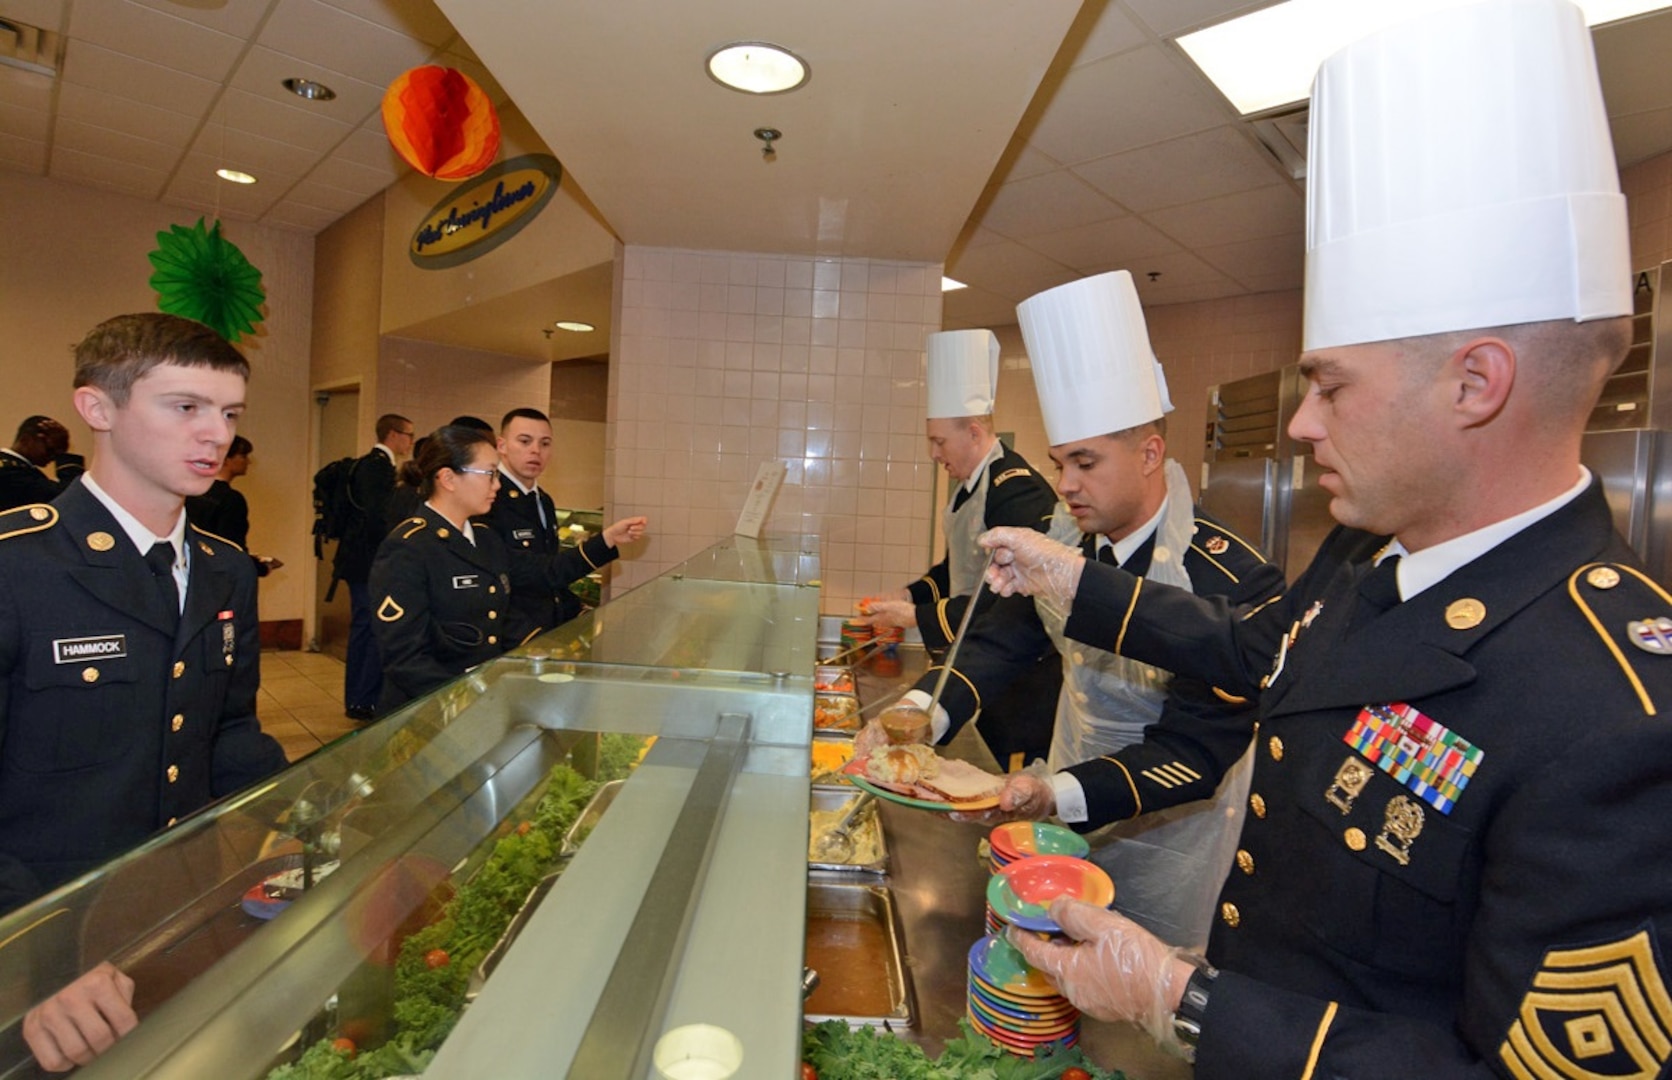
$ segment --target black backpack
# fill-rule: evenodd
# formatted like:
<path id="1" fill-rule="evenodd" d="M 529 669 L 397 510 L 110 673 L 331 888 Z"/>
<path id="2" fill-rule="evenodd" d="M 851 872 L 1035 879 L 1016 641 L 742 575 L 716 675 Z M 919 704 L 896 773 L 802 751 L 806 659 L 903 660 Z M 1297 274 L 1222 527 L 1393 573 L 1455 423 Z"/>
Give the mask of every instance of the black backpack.
<path id="1" fill-rule="evenodd" d="M 363 510 L 355 501 L 352 490 L 352 474 L 358 459 L 352 455 L 328 463 L 319 469 L 313 476 L 313 504 L 315 516 L 313 528 L 313 545 L 316 558 L 324 559 L 324 542 L 329 541 L 340 541 L 356 527 L 363 516 Z"/>

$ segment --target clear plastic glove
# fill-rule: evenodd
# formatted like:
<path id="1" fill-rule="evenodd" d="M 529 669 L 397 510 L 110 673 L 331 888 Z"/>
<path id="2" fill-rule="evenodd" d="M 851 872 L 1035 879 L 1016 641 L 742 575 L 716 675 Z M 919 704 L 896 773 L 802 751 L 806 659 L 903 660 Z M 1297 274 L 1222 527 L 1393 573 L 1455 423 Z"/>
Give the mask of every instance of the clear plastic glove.
<path id="1" fill-rule="evenodd" d="M 1007 938 L 1032 966 L 1048 975 L 1067 998 L 1086 1014 L 1105 1021 L 1127 1021 L 1143 1027 L 1160 1046 L 1179 1051 L 1171 1021 L 1195 966 L 1183 951 L 1171 946 L 1121 914 L 1078 900 L 1060 896 L 1051 906 L 1050 915 L 1067 936 L 1048 939 L 1012 927 Z"/>
<path id="2" fill-rule="evenodd" d="M 603 530 L 603 536 L 610 546 L 615 547 L 642 539 L 647 533 L 647 516 L 635 516 L 614 522 Z"/>
<path id="3" fill-rule="evenodd" d="M 999 806 L 993 809 L 975 812 L 956 812 L 950 815 L 952 820 L 992 825 L 1021 820 L 1041 820 L 1055 813 L 1055 794 L 1049 780 L 1049 771 L 1043 760 L 1036 760 L 1024 769 L 1007 775 L 1003 789 L 999 793 Z"/>
<path id="4" fill-rule="evenodd" d="M 1085 560 L 1078 549 L 1061 544 L 1031 529 L 1018 527 L 998 527 L 985 532 L 978 539 L 979 545 L 995 554 L 986 574 L 986 581 L 999 595 L 1006 596 L 1017 594 L 1042 597 L 1054 601 L 1065 609 L 1070 605 L 1078 589 Z"/>
<path id="5" fill-rule="evenodd" d="M 138 1019 L 132 1008 L 134 981 L 110 963 L 103 962 L 24 1015 L 22 1036 L 41 1067 L 49 1072 L 62 1072 L 87 1064 L 112 1047 L 116 1041 L 137 1026 Z"/>
<path id="6" fill-rule="evenodd" d="M 907 601 L 876 598 L 869 598 L 861 603 L 861 615 L 855 620 L 864 625 L 886 628 L 915 629 L 917 625 L 915 605 Z"/>

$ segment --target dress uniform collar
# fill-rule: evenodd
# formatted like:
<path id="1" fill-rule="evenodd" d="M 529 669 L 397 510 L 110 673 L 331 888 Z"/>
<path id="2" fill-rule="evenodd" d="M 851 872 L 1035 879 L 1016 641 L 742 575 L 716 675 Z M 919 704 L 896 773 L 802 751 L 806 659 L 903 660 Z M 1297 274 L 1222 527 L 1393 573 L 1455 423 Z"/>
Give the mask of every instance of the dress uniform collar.
<path id="1" fill-rule="evenodd" d="M 513 473 L 508 470 L 502 464 L 498 467 L 502 478 L 502 484 L 513 485 L 523 496 L 536 496 L 538 489 L 537 483 L 526 485 Z"/>
<path id="2" fill-rule="evenodd" d="M 0 454 L 8 456 L 36 471 L 42 471 L 25 457 L 10 447 L 0 447 Z"/>
<path id="3" fill-rule="evenodd" d="M 1116 565 L 1124 567 L 1132 556 L 1146 544 L 1156 533 L 1168 507 L 1168 498 L 1164 497 L 1155 514 L 1140 527 L 1118 541 L 1112 541 L 1105 535 L 1096 536 L 1094 557 L 1100 556 L 1104 549 L 1112 547 Z"/>
<path id="4" fill-rule="evenodd" d="M 995 437 L 994 443 L 977 467 L 973 469 L 961 486 L 963 491 L 967 494 L 973 494 L 983 477 L 994 462 L 1003 457 L 1005 450 L 1003 443 Z"/>
<path id="5" fill-rule="evenodd" d="M 124 508 L 99 485 L 91 473 L 84 473 L 81 479 L 86 488 L 109 512 L 143 556 L 159 541 L 169 542 L 175 552 L 175 573 L 178 578 L 190 567 L 189 550 L 185 543 L 186 514 L 183 507 L 179 510 L 173 528 L 165 535 L 156 535 Z"/>
<path id="6" fill-rule="evenodd" d="M 470 518 L 466 518 L 462 525 L 454 522 L 430 503 L 426 501 L 423 506 L 441 524 L 449 526 L 473 547 L 475 546 L 474 530 Z"/>

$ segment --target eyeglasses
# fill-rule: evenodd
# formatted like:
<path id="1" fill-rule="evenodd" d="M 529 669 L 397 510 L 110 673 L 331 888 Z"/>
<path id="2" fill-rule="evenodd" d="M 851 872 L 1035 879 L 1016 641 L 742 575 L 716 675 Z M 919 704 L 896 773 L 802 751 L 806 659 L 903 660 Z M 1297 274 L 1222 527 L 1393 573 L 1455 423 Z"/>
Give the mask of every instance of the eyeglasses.
<path id="1" fill-rule="evenodd" d="M 496 477 L 500 474 L 497 469 L 489 469 L 470 467 L 460 467 L 453 470 L 457 473 L 462 473 L 487 476 L 492 477 Z"/>

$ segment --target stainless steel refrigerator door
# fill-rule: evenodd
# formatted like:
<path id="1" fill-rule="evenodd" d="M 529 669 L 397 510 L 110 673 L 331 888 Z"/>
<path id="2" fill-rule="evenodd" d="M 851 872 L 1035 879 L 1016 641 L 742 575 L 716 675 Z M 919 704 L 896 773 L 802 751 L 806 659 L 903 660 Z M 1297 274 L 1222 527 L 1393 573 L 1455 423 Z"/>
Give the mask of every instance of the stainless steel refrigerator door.
<path id="1" fill-rule="evenodd" d="M 1241 458 L 1204 463 L 1200 506 L 1210 516 L 1227 526 L 1248 542 L 1255 544 L 1274 562 L 1281 562 L 1281 552 L 1274 552 L 1274 543 L 1282 540 L 1277 525 L 1277 463 L 1267 458 Z"/>
<path id="2" fill-rule="evenodd" d="M 1602 481 L 1616 527 L 1658 581 L 1665 583 L 1672 574 L 1672 493 L 1672 438 L 1661 432 L 1638 429 L 1587 433 L 1582 440 L 1581 457 L 1584 464 Z"/>
<path id="3" fill-rule="evenodd" d="M 1317 484 L 1319 470 L 1309 455 L 1296 455 L 1288 459 L 1282 501 L 1285 516 L 1281 524 L 1285 535 L 1283 567 L 1286 578 L 1292 581 L 1309 565 L 1325 538 L 1337 523 L 1329 511 L 1330 494 Z"/>

